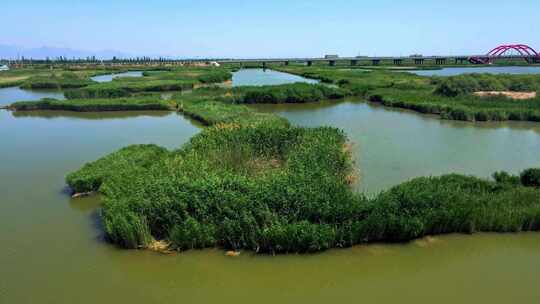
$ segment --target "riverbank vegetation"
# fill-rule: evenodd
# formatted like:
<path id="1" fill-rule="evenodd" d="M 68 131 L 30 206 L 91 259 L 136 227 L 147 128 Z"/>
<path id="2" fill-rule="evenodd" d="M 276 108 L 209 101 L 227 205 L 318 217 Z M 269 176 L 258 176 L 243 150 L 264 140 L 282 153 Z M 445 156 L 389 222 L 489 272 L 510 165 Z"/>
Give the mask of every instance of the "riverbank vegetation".
<path id="1" fill-rule="evenodd" d="M 301 83 L 288 84 L 271 86 L 253 86 L 237 87 L 232 90 L 233 97 L 228 101 L 235 103 L 252 104 L 265 104 L 288 103 L 299 103 L 316 102 L 324 100 L 339 99 L 346 97 L 350 94 L 347 90 L 342 89 L 338 87 L 331 87 L 326 85 Z"/>
<path id="2" fill-rule="evenodd" d="M 300 83 L 272 86 L 248 87 L 210 87 L 216 82 L 220 83 L 231 79 L 231 68 L 178 68 L 170 70 L 148 70 L 143 72 L 143 77 L 122 77 L 106 83 L 91 84 L 77 89 L 66 90 L 65 96 L 69 99 L 81 100 L 85 99 L 130 98 L 154 92 L 166 92 L 193 91 L 186 94 L 176 94 L 174 100 L 178 104 L 184 102 L 193 104 L 193 100 L 206 101 L 201 98 L 206 98 L 214 105 L 218 102 L 242 104 L 259 103 L 302 103 L 356 96 L 388 106 L 408 109 L 423 113 L 439 115 L 445 119 L 473 121 L 514 120 L 540 121 L 540 95 L 529 99 L 515 100 L 503 95 L 489 94 L 482 96 L 475 93 L 504 91 L 517 92 L 535 92 L 540 89 L 540 75 L 496 75 L 474 74 L 451 77 L 423 77 L 404 72 L 388 71 L 367 71 L 360 69 L 346 69 L 323 67 L 284 66 L 275 68 L 282 71 L 320 80 L 323 84 L 312 84 Z M 78 84 L 71 84 L 66 80 L 66 86 Z M 65 79 L 76 79 L 70 76 Z M 196 89 L 201 86 L 206 88 Z M 100 110 L 96 105 L 95 110 Z"/>
<path id="3" fill-rule="evenodd" d="M 42 65 L 38 66 L 11 69 L 6 71 L 0 71 L 0 88 L 5 87 L 21 86 L 26 85 L 29 89 L 33 82 L 26 82 L 33 77 L 36 80 L 45 81 L 49 78 L 62 78 L 62 75 L 70 75 L 71 78 L 76 77 L 86 81 L 91 80 L 88 78 L 95 76 L 127 72 L 131 70 L 139 71 L 148 69 L 148 67 L 144 67 L 128 66 L 124 67 L 116 66 L 103 66 L 99 65 L 85 66 L 83 67 L 74 65 L 58 66 L 51 66 Z"/>
<path id="4" fill-rule="evenodd" d="M 132 111 L 155 110 L 171 110 L 174 106 L 174 105 L 158 96 L 149 96 L 147 97 L 117 98 L 107 99 L 82 99 L 60 100 L 46 98 L 38 101 L 20 102 L 14 103 L 7 108 L 16 111 L 50 110 L 56 110 L 82 112 L 113 111 Z"/>
<path id="5" fill-rule="evenodd" d="M 163 92 L 191 90 L 197 86 L 209 84 L 225 82 L 231 79 L 232 75 L 229 71 L 224 69 L 198 68 L 179 68 L 174 70 L 150 71 L 143 72 L 143 77 L 126 77 L 116 78 L 109 82 L 101 83 L 88 86 L 75 90 L 67 91 L 65 94 L 68 99 L 114 98 L 123 97 L 129 97 L 142 92 Z"/>
<path id="6" fill-rule="evenodd" d="M 324 82 L 338 85 L 342 88 L 350 91 L 352 95 L 361 96 L 370 101 L 380 103 L 386 106 L 404 108 L 427 114 L 436 114 L 445 119 L 473 121 L 512 120 L 540 121 L 540 95 L 530 99 L 516 100 L 508 97 L 495 95 L 479 96 L 473 93 L 478 92 L 495 92 L 500 91 L 523 92 L 538 92 L 540 88 L 540 75 L 507 75 L 473 74 L 449 77 L 424 77 L 405 72 L 385 71 L 367 71 L 360 69 L 343 69 L 327 67 L 306 67 L 292 66 L 290 67 L 276 67 L 278 70 L 320 80 Z"/>
<path id="7" fill-rule="evenodd" d="M 28 89 L 54 89 L 58 90 L 63 89 L 71 89 L 84 87 L 93 84 L 95 82 L 86 77 L 77 75 L 77 74 L 70 72 L 66 72 L 61 74 L 54 74 L 46 76 L 34 76 L 27 79 L 22 83 L 21 88 Z"/>

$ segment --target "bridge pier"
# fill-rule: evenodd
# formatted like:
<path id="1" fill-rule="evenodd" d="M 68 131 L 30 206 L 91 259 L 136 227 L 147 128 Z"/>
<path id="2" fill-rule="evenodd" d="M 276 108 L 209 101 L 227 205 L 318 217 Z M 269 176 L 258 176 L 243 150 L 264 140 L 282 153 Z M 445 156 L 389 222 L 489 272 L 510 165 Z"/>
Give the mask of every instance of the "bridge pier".
<path id="1" fill-rule="evenodd" d="M 373 59 L 372 61 L 372 65 L 376 66 L 380 64 L 380 59 Z"/>
<path id="2" fill-rule="evenodd" d="M 415 60 L 414 58 L 415 65 L 423 65 L 424 63 L 424 59 L 422 58 L 416 58 Z"/>
<path id="3" fill-rule="evenodd" d="M 446 63 L 446 58 L 437 58 L 436 60 L 436 64 L 439 65 L 447 64 Z"/>
<path id="4" fill-rule="evenodd" d="M 468 61 L 468 58 L 462 57 L 459 57 L 455 58 L 455 64 L 464 64 L 464 62 Z"/>
<path id="5" fill-rule="evenodd" d="M 403 60 L 401 59 L 395 59 L 393 60 L 394 64 L 395 65 L 401 65 Z"/>
<path id="6" fill-rule="evenodd" d="M 289 65 L 289 61 L 285 61 L 284 64 L 286 66 L 288 66 Z"/>
<path id="7" fill-rule="evenodd" d="M 329 66 L 335 66 L 336 65 L 336 61 L 332 60 L 329 61 Z"/>
<path id="8" fill-rule="evenodd" d="M 267 65 L 266 62 L 262 62 L 263 69 L 266 69 Z"/>
<path id="9" fill-rule="evenodd" d="M 351 66 L 356 66 L 358 64 L 358 60 L 351 60 Z"/>
<path id="10" fill-rule="evenodd" d="M 308 61 L 306 62 L 307 66 L 312 66 L 313 62 L 312 61 Z"/>

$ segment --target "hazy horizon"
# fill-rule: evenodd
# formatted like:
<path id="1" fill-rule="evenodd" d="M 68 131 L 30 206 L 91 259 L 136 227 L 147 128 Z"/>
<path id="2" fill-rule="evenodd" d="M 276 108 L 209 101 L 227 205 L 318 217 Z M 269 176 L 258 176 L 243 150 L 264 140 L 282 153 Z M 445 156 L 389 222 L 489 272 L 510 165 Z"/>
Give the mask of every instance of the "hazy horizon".
<path id="1" fill-rule="evenodd" d="M 412 54 L 439 55 L 484 54 L 497 45 L 508 43 L 523 43 L 540 49 L 539 24 L 537 20 L 540 2 L 531 0 L 520 1 L 518 15 L 514 1 L 494 4 L 490 1 L 474 1 L 455 0 L 451 4 L 422 0 L 411 0 L 406 3 L 382 0 L 372 4 L 338 0 L 331 3 L 324 1 L 288 1 L 280 0 L 264 3 L 249 1 L 178 1 L 164 0 L 151 2 L 118 0 L 112 3 L 104 0 L 89 1 L 20 1 L 6 0 L 2 7 L 4 12 L 0 34 L 0 58 L 9 52 L 24 56 L 24 52 L 42 48 L 79 54 L 119 54 L 129 56 L 163 56 L 177 58 L 242 58 L 319 57 L 325 54 L 380 56 L 406 56 Z"/>

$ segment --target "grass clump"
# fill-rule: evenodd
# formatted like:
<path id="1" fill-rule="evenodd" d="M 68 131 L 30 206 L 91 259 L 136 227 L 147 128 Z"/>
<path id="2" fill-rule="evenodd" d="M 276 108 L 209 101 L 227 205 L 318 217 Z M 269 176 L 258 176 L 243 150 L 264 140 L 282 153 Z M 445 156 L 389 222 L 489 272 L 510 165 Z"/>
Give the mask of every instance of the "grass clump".
<path id="1" fill-rule="evenodd" d="M 220 83 L 228 81 L 232 79 L 232 74 L 227 70 L 213 70 L 210 72 L 208 72 L 201 75 L 197 77 L 197 79 L 200 83 L 207 84 L 211 84 Z"/>
<path id="2" fill-rule="evenodd" d="M 295 84 L 290 84 L 271 86 L 256 86 L 238 87 L 233 89 L 233 102 L 238 103 L 254 104 L 259 103 L 273 104 L 280 103 L 298 103 L 317 102 L 326 99 L 338 99 L 343 98 L 348 95 L 347 91 L 336 87 L 332 87 L 325 85 L 301 83 L 293 83 Z"/>
<path id="3" fill-rule="evenodd" d="M 123 247 L 137 248 L 146 244 L 135 235 L 146 236 L 146 228 L 155 239 L 166 239 L 179 249 L 201 248 L 219 246 L 235 249 L 247 248 L 260 252 L 315 251 L 332 248 L 336 234 L 333 224 L 340 215 L 341 205 L 349 201 L 351 194 L 345 176 L 350 168 L 348 156 L 341 148 L 346 139 L 342 132 L 329 128 L 308 129 L 270 124 L 261 124 L 254 127 L 229 124 L 208 128 L 194 138 L 183 148 L 163 157 L 145 170 L 139 170 L 134 175 L 129 162 L 125 162 L 123 170 L 112 165 L 105 175 L 99 168 L 108 168 L 105 163 L 107 159 L 100 160 L 101 166 L 87 165 L 84 176 L 94 176 L 96 181 L 102 181 L 101 191 L 104 198 L 103 217 L 109 239 Z M 68 184 L 72 184 L 75 179 L 68 177 Z M 88 171 L 94 169 L 99 173 L 93 175 Z"/>
<path id="4" fill-rule="evenodd" d="M 254 125 L 264 123 L 272 123 L 284 125 L 288 125 L 288 123 L 285 119 L 273 114 L 260 113 L 243 105 L 238 105 L 228 104 L 218 101 L 208 100 L 210 101 L 188 99 L 184 99 L 178 103 L 177 107 L 180 112 L 206 125 L 211 125 L 227 123 L 238 123 L 246 125 Z"/>
<path id="5" fill-rule="evenodd" d="M 539 190 L 518 186 L 510 186 L 500 187 L 498 183 L 488 181 L 472 177 L 453 174 L 440 177 L 418 178 L 395 187 L 381 194 L 371 202 L 371 209 L 365 223 L 365 236 L 368 240 L 377 241 L 405 241 L 428 235 L 448 233 L 498 232 L 513 232 L 535 230 L 540 229 L 540 194 Z"/>
<path id="6" fill-rule="evenodd" d="M 98 191 L 103 183 L 109 176 L 117 171 L 136 171 L 150 167 L 157 161 L 169 153 L 166 149 L 153 145 L 134 145 L 122 149 L 98 160 L 87 164 L 76 172 L 69 174 L 66 178 L 67 183 L 75 193 L 81 193 Z"/>
<path id="7" fill-rule="evenodd" d="M 71 99 L 109 98 L 129 97 L 136 93 L 145 92 L 181 91 L 194 88 L 194 81 L 174 80 L 151 80 L 149 81 L 143 78 L 136 78 L 122 77 L 106 83 L 102 83 L 89 86 L 76 90 L 65 91 L 66 98 Z"/>
<path id="8" fill-rule="evenodd" d="M 34 76 L 27 79 L 22 83 L 21 87 L 25 89 L 68 89 L 79 88 L 87 86 L 95 83 L 95 82 L 86 77 L 80 76 L 74 73 L 66 72 L 65 73 L 48 75 L 49 76 Z"/>
<path id="9" fill-rule="evenodd" d="M 232 75 L 229 70 L 223 69 L 197 68 L 178 68 L 173 70 L 147 71 L 143 72 L 143 77 L 126 77 L 116 78 L 109 82 L 94 84 L 80 89 L 67 91 L 65 95 L 69 99 L 110 98 L 128 97 L 143 92 L 161 92 L 190 90 L 199 85 L 217 83 L 223 82 L 231 79 Z"/>
<path id="10" fill-rule="evenodd" d="M 9 108 L 16 111 L 49 110 L 62 110 L 80 112 L 113 111 L 131 111 L 154 110 L 170 110 L 172 106 L 167 101 L 163 100 L 159 97 L 153 96 L 148 96 L 146 97 L 114 98 L 115 99 L 82 99 L 60 100 L 47 98 L 37 101 L 26 101 L 13 103 Z"/>

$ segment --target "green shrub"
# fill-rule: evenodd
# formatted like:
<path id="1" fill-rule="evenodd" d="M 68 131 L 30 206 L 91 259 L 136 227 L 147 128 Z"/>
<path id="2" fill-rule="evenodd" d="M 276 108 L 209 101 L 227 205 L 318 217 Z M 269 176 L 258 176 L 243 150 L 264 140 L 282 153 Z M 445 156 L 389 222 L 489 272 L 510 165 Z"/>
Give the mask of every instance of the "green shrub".
<path id="1" fill-rule="evenodd" d="M 208 73 L 202 75 L 197 78 L 199 82 L 206 84 L 219 83 L 227 81 L 232 79 L 232 75 L 229 71 L 221 70 L 217 70 L 219 71 L 215 71 Z"/>
<path id="2" fill-rule="evenodd" d="M 116 152 L 102 158 L 94 162 L 86 164 L 79 170 L 73 173 L 69 174 L 66 178 L 67 183 L 75 193 L 82 193 L 96 191 L 100 188 L 104 180 L 116 171 L 136 170 L 139 168 L 147 168 L 152 165 L 158 160 L 169 153 L 166 149 L 153 145 L 134 145 L 122 149 Z"/>
<path id="3" fill-rule="evenodd" d="M 499 171 L 501 172 L 495 172 L 492 176 L 494 180 L 498 183 L 503 184 L 518 185 L 522 184 L 519 176 L 512 175 L 507 172 L 503 171 Z"/>
<path id="4" fill-rule="evenodd" d="M 524 186 L 531 187 L 540 187 L 540 168 L 532 168 L 523 171 L 520 176 L 521 182 Z"/>

